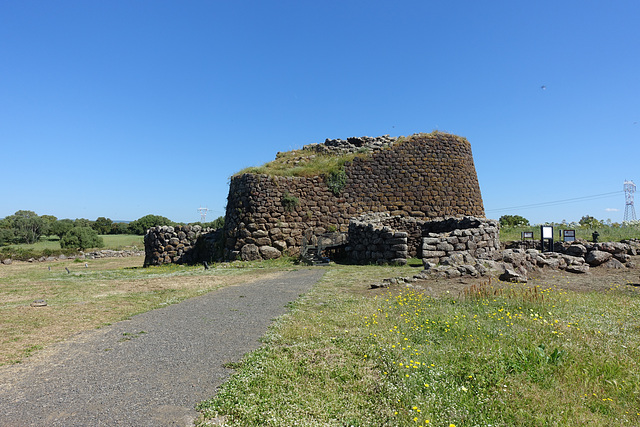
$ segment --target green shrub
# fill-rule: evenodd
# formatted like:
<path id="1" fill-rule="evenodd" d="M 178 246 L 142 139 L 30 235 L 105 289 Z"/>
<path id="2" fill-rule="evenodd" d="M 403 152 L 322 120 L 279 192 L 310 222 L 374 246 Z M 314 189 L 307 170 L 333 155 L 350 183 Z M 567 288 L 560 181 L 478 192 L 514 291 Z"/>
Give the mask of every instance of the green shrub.
<path id="1" fill-rule="evenodd" d="M 329 173 L 326 177 L 326 181 L 327 185 L 333 194 L 336 196 L 340 195 L 346 184 L 347 177 L 346 173 L 344 169 L 340 169 Z"/>
<path id="2" fill-rule="evenodd" d="M 99 248 L 104 246 L 103 238 L 98 235 L 96 231 L 89 227 L 75 227 L 65 234 L 60 241 L 61 248 L 77 248 L 83 250 L 89 248 Z"/>
<path id="3" fill-rule="evenodd" d="M 287 192 L 282 196 L 282 198 L 281 203 L 285 210 L 289 212 L 293 211 L 298 205 L 300 200 L 296 197 Z"/>
<path id="4" fill-rule="evenodd" d="M 165 217 L 156 215 L 149 214 L 129 223 L 129 231 L 133 234 L 144 235 L 148 229 L 157 226 L 174 226 L 177 224 Z"/>

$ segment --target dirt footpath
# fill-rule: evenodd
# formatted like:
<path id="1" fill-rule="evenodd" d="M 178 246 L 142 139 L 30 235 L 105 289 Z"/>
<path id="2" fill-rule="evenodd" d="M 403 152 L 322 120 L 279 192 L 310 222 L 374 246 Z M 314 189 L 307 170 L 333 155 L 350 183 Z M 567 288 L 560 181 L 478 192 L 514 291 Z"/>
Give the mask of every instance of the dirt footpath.
<path id="1" fill-rule="evenodd" d="M 277 277 L 223 288 L 178 304 L 148 312 L 99 330 L 88 331 L 39 353 L 22 365 L 3 367 L 0 371 L 0 426 L 188 426 L 198 414 L 194 409 L 195 404 L 214 395 L 217 387 L 225 381 L 232 372 L 223 365 L 240 359 L 244 354 L 259 347 L 260 341 L 272 320 L 286 312 L 286 304 L 306 292 L 321 278 L 323 271 L 318 269 L 301 269 L 283 273 Z"/>

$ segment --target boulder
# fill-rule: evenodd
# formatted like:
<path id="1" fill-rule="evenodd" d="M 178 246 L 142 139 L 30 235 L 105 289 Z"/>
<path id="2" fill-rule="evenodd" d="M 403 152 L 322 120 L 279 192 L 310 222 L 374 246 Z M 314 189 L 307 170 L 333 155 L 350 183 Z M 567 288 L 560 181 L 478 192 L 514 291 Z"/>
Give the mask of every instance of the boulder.
<path id="1" fill-rule="evenodd" d="M 265 246 L 267 245 L 259 247 L 259 251 L 260 253 L 264 259 L 276 259 L 282 256 L 282 255 L 281 251 L 271 246 Z"/>
<path id="2" fill-rule="evenodd" d="M 579 257 L 583 257 L 586 255 L 587 251 L 586 247 L 584 245 L 580 244 L 573 244 L 567 248 L 566 251 L 567 254 L 572 256 Z"/>
<path id="3" fill-rule="evenodd" d="M 622 263 L 626 263 L 630 261 L 631 260 L 631 256 L 625 253 L 618 253 L 613 255 L 614 258 Z"/>
<path id="4" fill-rule="evenodd" d="M 527 282 L 527 277 L 520 274 L 514 270 L 509 268 L 507 268 L 503 274 L 498 277 L 502 281 L 508 282 L 525 283 Z"/>
<path id="5" fill-rule="evenodd" d="M 618 242 L 604 242 L 596 245 L 596 249 L 602 251 L 607 252 L 612 254 L 623 253 L 627 253 L 631 246 Z"/>
<path id="6" fill-rule="evenodd" d="M 585 260 L 590 266 L 598 266 L 608 261 L 613 257 L 611 253 L 598 250 L 593 250 L 586 255 Z"/>
<path id="7" fill-rule="evenodd" d="M 588 264 L 584 264 L 582 265 L 570 265 L 566 267 L 565 271 L 572 273 L 581 274 L 589 273 L 589 266 Z"/>
<path id="8" fill-rule="evenodd" d="M 618 260 L 614 258 L 613 258 L 608 261 L 602 264 L 603 267 L 611 269 L 624 269 L 625 265 Z"/>
<path id="9" fill-rule="evenodd" d="M 253 244 L 247 244 L 242 247 L 240 254 L 240 258 L 244 261 L 248 261 L 261 260 L 260 252 L 258 247 Z"/>
<path id="10" fill-rule="evenodd" d="M 9 258 L 2 260 L 2 264 L 6 265 L 10 265 L 12 264 L 12 260 Z"/>

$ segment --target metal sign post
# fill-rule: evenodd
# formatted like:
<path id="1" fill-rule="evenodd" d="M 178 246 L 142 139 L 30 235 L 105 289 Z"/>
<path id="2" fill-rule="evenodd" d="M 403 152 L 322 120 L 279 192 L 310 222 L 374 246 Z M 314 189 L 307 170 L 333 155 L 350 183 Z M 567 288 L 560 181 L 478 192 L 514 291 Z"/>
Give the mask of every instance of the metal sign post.
<path id="1" fill-rule="evenodd" d="M 543 225 L 541 228 L 541 238 L 542 252 L 545 252 L 545 245 L 547 252 L 553 252 L 553 226 L 547 226 Z"/>

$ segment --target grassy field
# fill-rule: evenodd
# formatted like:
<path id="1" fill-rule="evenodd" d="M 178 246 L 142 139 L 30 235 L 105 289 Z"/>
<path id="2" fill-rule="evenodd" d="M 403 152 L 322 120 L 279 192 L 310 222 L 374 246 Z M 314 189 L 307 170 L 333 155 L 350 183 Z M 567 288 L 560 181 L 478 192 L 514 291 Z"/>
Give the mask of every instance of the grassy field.
<path id="1" fill-rule="evenodd" d="M 213 398 L 200 404 L 200 425 L 333 426 L 521 426 L 640 425 L 640 290 L 636 271 L 630 270 L 581 276 L 558 273 L 535 278 L 527 285 L 484 282 L 478 279 L 423 282 L 423 288 L 405 286 L 388 289 L 369 289 L 384 278 L 414 275 L 420 268 L 380 266 L 333 266 L 326 268 L 323 280 L 291 306 L 291 311 L 277 320 L 266 335 L 262 347 L 231 366 L 237 371 Z M 75 262 L 29 263 L 16 262 L 0 268 L 0 364 L 17 363 L 50 344 L 84 330 L 98 327 L 223 286 L 277 273 L 281 269 L 300 268 L 287 261 L 221 264 L 205 271 L 202 267 L 167 266 L 142 269 L 140 257 L 89 261 L 88 267 Z M 36 308 L 29 305 L 34 299 L 46 299 L 48 306 Z"/>
<path id="2" fill-rule="evenodd" d="M 143 257 L 129 257 L 88 260 L 81 262 L 63 261 L 40 263 L 15 262 L 10 265 L 0 265 L 0 365 L 20 362 L 34 352 L 54 342 L 67 338 L 80 331 L 99 327 L 128 318 L 135 314 L 178 302 L 214 289 L 274 273 L 291 265 L 276 262 L 266 263 L 238 263 L 231 266 L 225 265 L 205 271 L 201 266 L 190 267 L 174 265 L 142 269 Z M 30 307 L 31 302 L 42 299 L 47 302 L 47 307 Z"/>
<path id="3" fill-rule="evenodd" d="M 130 249 L 134 247 L 140 249 L 144 248 L 143 236 L 133 235 L 101 235 L 105 245 L 103 249 L 114 249 L 112 250 Z M 28 245 L 24 244 L 20 245 L 10 245 L 6 248 L 21 248 L 36 251 L 41 251 L 45 249 L 55 250 L 56 249 L 60 249 L 60 239 L 56 236 L 46 236 L 41 238 L 37 243 Z"/>
<path id="4" fill-rule="evenodd" d="M 60 239 L 56 236 L 45 236 L 34 244 L 28 244 L 12 245 L 0 247 L 0 260 L 6 258 L 11 258 L 17 260 L 27 260 L 30 258 L 37 258 L 44 256 L 58 255 L 62 253 L 66 255 L 73 255 L 78 252 L 74 249 L 61 249 L 60 244 Z M 133 235 L 101 235 L 104 242 L 104 247 L 100 248 L 87 248 L 85 252 L 98 249 L 102 249 L 123 250 L 127 249 L 132 250 L 144 250 L 143 236 Z"/>
<path id="5" fill-rule="evenodd" d="M 262 348 L 246 356 L 215 397 L 201 404 L 203 426 L 212 421 L 231 426 L 261 425 L 272 426 L 533 426 L 640 425 L 640 323 L 637 317 L 640 305 L 638 288 L 616 280 L 597 284 L 598 291 L 578 292 L 559 287 L 565 277 L 537 281 L 533 286 L 471 283 L 461 292 L 448 291 L 447 283 L 434 283 L 432 292 L 402 287 L 388 291 L 368 290 L 368 284 L 398 272 L 389 267 L 344 267 L 328 269 L 323 282 L 295 304 L 291 313 L 281 318 L 269 333 Z"/>

